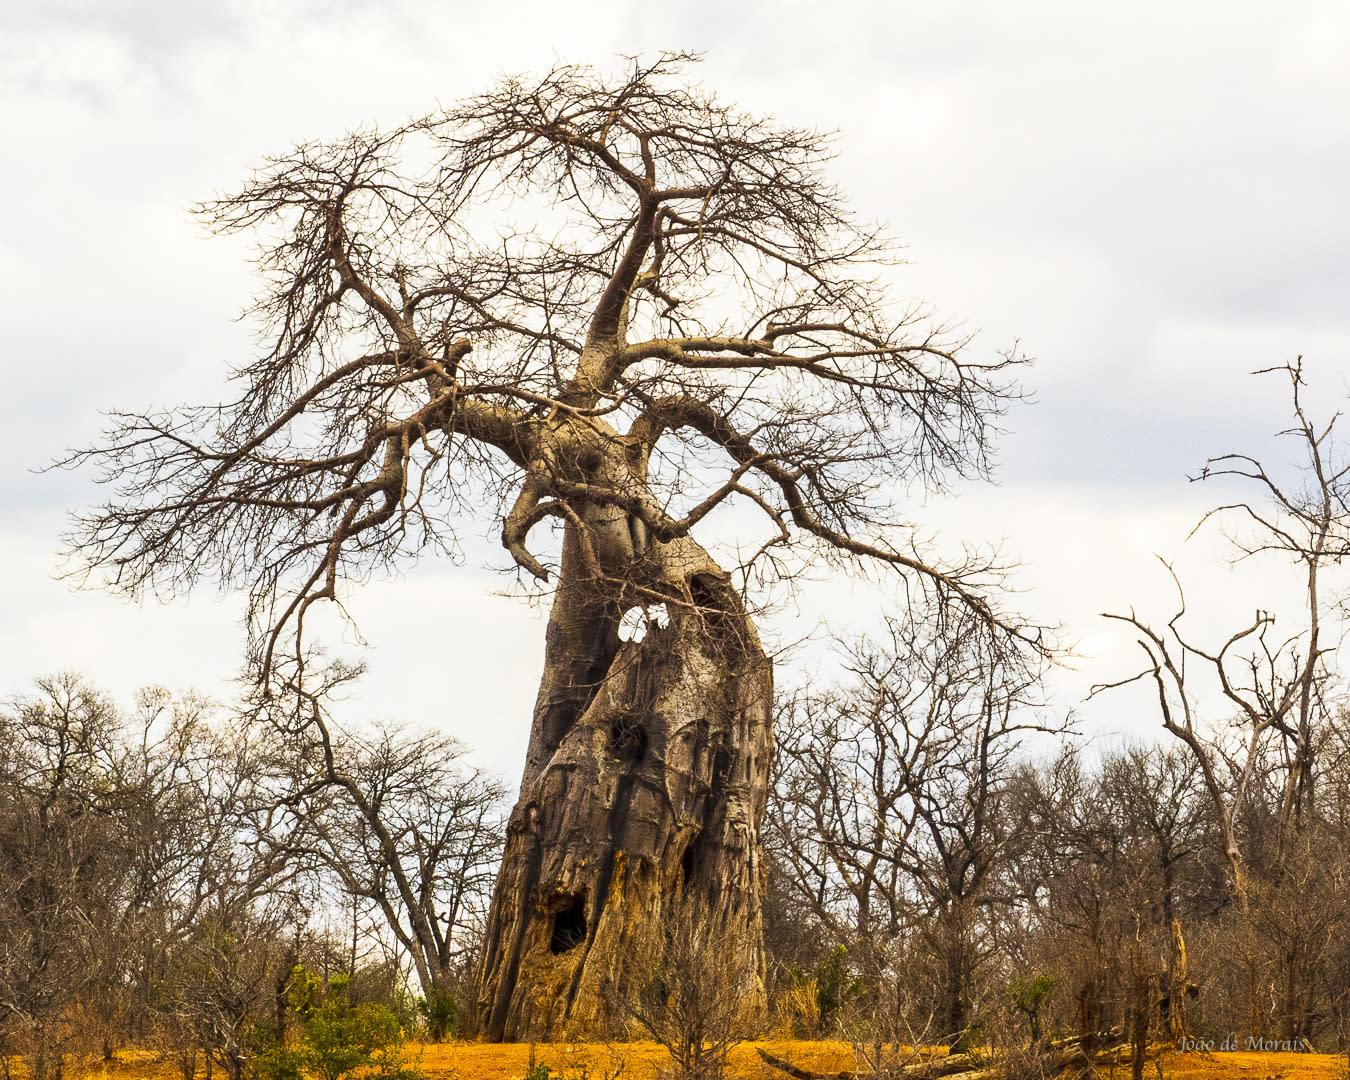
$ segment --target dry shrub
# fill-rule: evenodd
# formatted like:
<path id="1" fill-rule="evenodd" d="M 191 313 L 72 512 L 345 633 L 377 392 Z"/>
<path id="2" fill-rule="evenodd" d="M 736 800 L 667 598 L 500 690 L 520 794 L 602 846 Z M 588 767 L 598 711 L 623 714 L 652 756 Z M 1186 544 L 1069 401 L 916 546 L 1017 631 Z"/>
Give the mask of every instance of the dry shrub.
<path id="1" fill-rule="evenodd" d="M 670 1080 L 722 1080 L 730 1048 L 753 1035 L 762 1018 L 747 1014 L 742 1003 L 755 997 L 745 992 L 747 981 L 759 977 L 751 968 L 755 952 L 745 934 L 714 928 L 707 916 L 683 907 L 664 926 L 659 938 L 643 950 L 635 950 L 623 965 L 618 1003 L 628 1018 L 670 1052 L 672 1063 L 666 1074 Z"/>

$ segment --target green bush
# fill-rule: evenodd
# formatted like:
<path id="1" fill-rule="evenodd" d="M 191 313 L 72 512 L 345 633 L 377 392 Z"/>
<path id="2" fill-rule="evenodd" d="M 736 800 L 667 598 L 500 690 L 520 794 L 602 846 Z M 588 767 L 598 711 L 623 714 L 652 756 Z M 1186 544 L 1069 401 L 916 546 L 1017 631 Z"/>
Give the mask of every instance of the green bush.
<path id="1" fill-rule="evenodd" d="M 253 1076 L 261 1080 L 302 1080 L 302 1064 L 301 1055 L 291 1047 L 277 1043 L 254 1057 L 250 1064 Z"/>
<path id="2" fill-rule="evenodd" d="M 338 1080 L 357 1070 L 367 1070 L 365 1075 L 383 1080 L 419 1080 L 421 1073 L 402 1059 L 404 1032 L 396 1014 L 386 1005 L 370 1003 L 353 1005 L 348 998 L 349 976 L 335 976 L 326 987 L 319 977 L 297 966 L 292 975 L 289 994 L 291 1006 L 302 1026 L 298 1037 L 289 1045 L 277 1045 L 253 1060 L 254 1074 L 262 1080 Z"/>
<path id="3" fill-rule="evenodd" d="M 417 1008 L 425 1023 L 429 1041 L 438 1042 L 458 1034 L 458 1022 L 457 1001 L 454 995 L 437 989 L 433 987 L 425 998 L 417 998 Z"/>
<path id="4" fill-rule="evenodd" d="M 847 1002 L 860 996 L 863 990 L 863 981 L 851 975 L 848 969 L 848 950 L 843 944 L 833 947 L 809 973 L 800 967 L 794 968 L 790 974 L 795 987 L 810 994 L 816 1020 L 805 1033 L 811 1037 L 829 1031 L 839 1018 L 840 1011 Z"/>
<path id="5" fill-rule="evenodd" d="M 857 996 L 860 991 L 860 982 L 850 978 L 846 965 L 847 949 L 842 945 L 837 945 L 817 967 L 815 971 L 817 1004 L 822 1028 L 828 1028 L 835 1015 L 847 999 Z"/>
<path id="6" fill-rule="evenodd" d="M 1005 992 L 1010 1003 L 1014 1009 L 1026 1016 L 1028 1023 L 1031 1044 L 1035 1046 L 1040 1043 L 1042 1037 L 1041 1020 L 1041 1010 L 1058 985 L 1060 979 L 1049 973 L 1041 973 L 1032 978 L 1015 978 L 1008 985 Z"/>

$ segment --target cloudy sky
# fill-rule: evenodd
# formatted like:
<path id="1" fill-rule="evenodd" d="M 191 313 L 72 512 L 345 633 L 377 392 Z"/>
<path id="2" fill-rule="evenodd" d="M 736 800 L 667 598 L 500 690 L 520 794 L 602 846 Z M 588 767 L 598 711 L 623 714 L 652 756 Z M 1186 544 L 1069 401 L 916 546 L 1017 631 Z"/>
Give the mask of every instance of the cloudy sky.
<path id="1" fill-rule="evenodd" d="M 538 71 L 561 59 L 615 66 L 620 56 L 692 48 L 707 58 L 692 77 L 745 109 L 841 133 L 835 174 L 863 217 L 885 219 L 909 248 L 903 289 L 980 332 L 972 349 L 989 354 L 1016 341 L 1038 361 L 1024 381 L 1035 402 L 1008 416 L 998 483 L 915 511 L 947 542 L 998 540 L 1023 562 L 1016 603 L 1078 644 L 1076 661 L 1053 678 L 1054 697 L 1093 733 L 1145 732 L 1154 722 L 1142 697 L 1078 706 L 1085 687 L 1129 668 L 1129 642 L 1096 615 L 1132 605 L 1165 616 L 1168 598 L 1154 552 L 1174 558 L 1196 584 L 1197 629 L 1280 603 L 1275 568 L 1224 569 L 1217 537 L 1184 538 L 1217 491 L 1185 480 L 1211 452 L 1286 453 L 1269 435 L 1285 420 L 1280 386 L 1249 371 L 1304 355 L 1315 412 L 1341 408 L 1350 379 L 1350 13 L 1344 4 L 1152 3 L 721 3 L 423 4 L 353 0 L 47 0 L 0 10 L 0 129 L 7 151 L 0 175 L 0 317 L 3 321 L 0 696 L 19 692 L 36 674 L 73 667 L 120 696 L 151 682 L 227 695 L 240 653 L 239 602 L 207 591 L 167 606 L 136 606 L 99 592 L 76 593 L 54 576 L 63 514 L 99 497 L 86 475 L 31 470 L 98 435 L 101 409 L 212 398 L 228 365 L 248 358 L 253 341 L 235 317 L 252 291 L 246 242 L 206 237 L 186 211 L 194 201 L 231 187 L 268 153 L 375 121 L 390 124 L 485 87 L 499 74 Z M 463 568 L 426 564 L 363 591 L 354 604 L 372 668 L 350 712 L 448 728 L 479 748 L 483 762 L 515 778 L 543 644 L 539 612 L 497 594 L 508 584 L 473 552 Z M 877 593 L 847 581 L 809 588 L 768 629 L 786 641 L 825 620 L 834 632 L 867 626 L 875 617 Z"/>

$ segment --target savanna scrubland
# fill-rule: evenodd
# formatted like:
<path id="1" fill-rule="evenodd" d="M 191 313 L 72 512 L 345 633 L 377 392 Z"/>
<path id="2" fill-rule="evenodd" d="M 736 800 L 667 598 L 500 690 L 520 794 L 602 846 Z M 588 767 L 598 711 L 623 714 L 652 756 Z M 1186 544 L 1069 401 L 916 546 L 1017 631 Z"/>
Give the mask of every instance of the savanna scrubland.
<path id="1" fill-rule="evenodd" d="M 973 357 L 959 333 L 894 295 L 895 246 L 828 182 L 829 139 L 739 112 L 685 80 L 690 57 L 664 56 L 612 81 L 580 66 L 515 80 L 396 128 L 296 146 L 199 211 L 216 229 L 258 240 L 260 354 L 240 362 L 233 401 L 115 417 L 101 442 L 66 459 L 111 487 L 109 501 L 74 517 L 68 549 L 86 573 L 134 596 L 182 594 L 205 582 L 248 592 L 247 693 L 226 704 L 153 688 L 119 705 L 74 674 L 43 677 L 0 712 L 0 1032 L 6 1068 L 46 1080 L 67 1072 L 273 1078 L 379 1076 L 772 1076 L 1336 1075 L 1350 1039 L 1350 798 L 1337 572 L 1347 539 L 1346 484 L 1330 412 L 1308 406 L 1301 361 L 1262 374 L 1281 388 L 1288 460 L 1270 464 L 1217 447 L 1201 477 L 1227 483 L 1204 527 L 1230 529 L 1235 557 L 1279 561 L 1297 571 L 1295 592 L 1216 636 L 1194 636 L 1179 577 L 1176 609 L 1113 614 L 1140 645 L 1138 668 L 1104 674 L 1100 694 L 1140 681 L 1154 690 L 1157 739 L 1103 749 L 1083 745 L 1040 687 L 1066 645 L 1019 616 L 1002 589 L 1006 566 L 975 539 L 956 561 L 926 547 L 908 499 L 987 475 L 999 416 L 1021 396 L 1019 352 Z M 550 602 L 543 673 L 518 792 L 476 769 L 450 735 L 339 723 L 331 705 L 361 670 L 306 635 L 306 616 L 382 572 L 456 551 L 458 529 L 488 520 L 523 583 Z M 758 636 L 756 605 L 812 567 L 885 574 L 897 597 L 881 632 L 839 641 L 839 676 L 820 683 L 782 677 Z"/>

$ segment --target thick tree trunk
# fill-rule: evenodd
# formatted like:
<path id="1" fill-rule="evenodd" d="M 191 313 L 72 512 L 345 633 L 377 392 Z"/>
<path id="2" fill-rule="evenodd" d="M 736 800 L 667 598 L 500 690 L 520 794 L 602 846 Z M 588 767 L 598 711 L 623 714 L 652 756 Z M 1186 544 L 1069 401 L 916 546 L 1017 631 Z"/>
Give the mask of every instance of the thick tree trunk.
<path id="1" fill-rule="evenodd" d="M 954 1052 L 964 1051 L 969 1046 L 968 1019 L 966 999 L 968 957 L 963 942 L 953 942 L 952 948 L 942 960 L 943 983 L 940 989 L 939 1016 L 949 1048 Z"/>
<path id="2" fill-rule="evenodd" d="M 574 527 L 565 542 L 559 585 L 548 627 L 545 666 L 518 803 L 513 810 L 478 973 L 477 1010 L 483 1034 L 494 1040 L 545 1037 L 561 1031 L 612 1027 L 627 960 L 649 954 L 677 909 L 730 942 L 752 942 L 740 977 L 745 1004 L 762 1002 L 760 826 L 766 798 L 771 740 L 772 665 L 727 575 L 689 538 L 648 546 L 636 530 L 626 551 L 629 524 L 620 519 L 591 522 L 585 550 Z M 651 625 L 642 641 L 619 642 L 617 630 L 623 612 L 660 594 L 681 599 L 666 605 L 668 626 Z"/>

